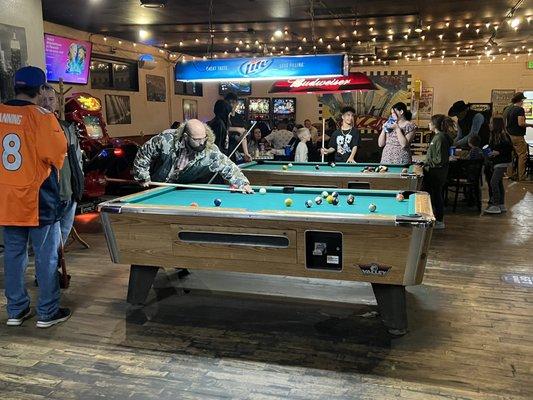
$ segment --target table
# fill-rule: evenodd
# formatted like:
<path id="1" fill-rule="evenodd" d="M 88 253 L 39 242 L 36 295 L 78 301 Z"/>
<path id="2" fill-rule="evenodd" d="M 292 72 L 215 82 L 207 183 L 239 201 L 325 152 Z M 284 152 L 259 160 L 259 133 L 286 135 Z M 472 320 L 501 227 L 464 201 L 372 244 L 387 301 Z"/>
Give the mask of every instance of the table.
<path id="1" fill-rule="evenodd" d="M 283 166 L 287 166 L 290 162 L 276 161 L 256 161 L 238 165 L 253 185 L 307 186 L 314 187 L 318 186 L 328 188 L 358 188 L 404 190 L 419 190 L 422 180 L 422 168 L 416 165 L 387 165 L 388 171 L 383 173 L 373 172 L 362 172 L 364 167 L 377 167 L 381 164 L 369 163 L 359 163 L 355 164 L 343 163 L 338 163 L 333 167 L 326 163 L 300 163 L 292 162 L 293 167 L 283 170 Z M 408 172 L 402 172 L 406 167 Z M 315 169 L 318 164 L 319 170 Z"/>
<path id="2" fill-rule="evenodd" d="M 371 282 L 383 321 L 392 333 L 403 334 L 407 328 L 405 297 L 405 285 L 418 285 L 422 282 L 434 219 L 428 194 L 423 192 L 403 192 L 406 199 L 400 202 L 396 200 L 397 191 L 385 191 L 338 189 L 340 204 L 334 205 L 327 202 L 307 208 L 305 201 L 321 196 L 322 188 L 294 188 L 268 187 L 266 194 L 245 195 L 239 192 L 220 191 L 218 185 L 204 188 L 181 186 L 158 188 L 102 203 L 99 208 L 112 262 L 131 265 L 127 301 L 132 304 L 144 304 L 159 267 L 202 269 L 367 282 Z M 349 194 L 355 195 L 355 204 L 349 205 L 346 200 Z M 376 212 L 370 212 L 368 206 L 371 202 L 378 206 Z M 287 198 L 293 199 L 293 206 L 287 207 L 283 202 Z M 213 203 L 216 197 L 223 203 L 218 208 Z"/>

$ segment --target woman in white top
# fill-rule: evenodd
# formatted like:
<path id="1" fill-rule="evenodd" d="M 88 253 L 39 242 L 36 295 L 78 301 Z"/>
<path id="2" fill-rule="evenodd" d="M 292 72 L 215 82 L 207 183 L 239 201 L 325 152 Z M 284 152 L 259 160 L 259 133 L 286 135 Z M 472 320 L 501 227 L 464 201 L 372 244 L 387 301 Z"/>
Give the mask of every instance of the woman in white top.
<path id="1" fill-rule="evenodd" d="M 300 128 L 297 132 L 297 136 L 300 141 L 297 146 L 295 152 L 295 157 L 294 162 L 308 162 L 308 149 L 307 142 L 311 140 L 311 134 L 308 128 Z"/>

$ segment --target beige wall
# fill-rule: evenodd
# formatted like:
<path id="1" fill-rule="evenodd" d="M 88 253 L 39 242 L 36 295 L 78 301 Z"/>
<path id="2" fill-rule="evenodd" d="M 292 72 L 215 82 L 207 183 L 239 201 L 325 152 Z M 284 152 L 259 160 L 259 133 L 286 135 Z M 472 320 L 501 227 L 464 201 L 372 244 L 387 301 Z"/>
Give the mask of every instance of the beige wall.
<path id="1" fill-rule="evenodd" d="M 27 46 L 28 48 L 28 64 L 44 68 L 43 24 L 42 15 L 42 9 L 41 0 L 0 0 L 0 23 L 25 28 Z"/>

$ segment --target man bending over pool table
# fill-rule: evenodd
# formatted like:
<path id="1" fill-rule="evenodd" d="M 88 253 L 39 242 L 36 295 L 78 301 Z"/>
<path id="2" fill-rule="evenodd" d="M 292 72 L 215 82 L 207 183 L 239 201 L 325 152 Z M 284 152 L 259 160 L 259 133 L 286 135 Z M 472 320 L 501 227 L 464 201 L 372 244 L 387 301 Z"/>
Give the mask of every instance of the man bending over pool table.
<path id="1" fill-rule="evenodd" d="M 147 141 L 139 150 L 134 162 L 134 177 L 142 186 L 147 187 L 153 182 L 185 183 L 193 183 L 218 172 L 229 184 L 238 188 L 246 193 L 253 193 L 248 180 L 241 171 L 227 156 L 222 153 L 214 143 L 215 138 L 211 129 L 204 123 L 196 119 L 191 119 L 176 129 L 166 130 Z"/>

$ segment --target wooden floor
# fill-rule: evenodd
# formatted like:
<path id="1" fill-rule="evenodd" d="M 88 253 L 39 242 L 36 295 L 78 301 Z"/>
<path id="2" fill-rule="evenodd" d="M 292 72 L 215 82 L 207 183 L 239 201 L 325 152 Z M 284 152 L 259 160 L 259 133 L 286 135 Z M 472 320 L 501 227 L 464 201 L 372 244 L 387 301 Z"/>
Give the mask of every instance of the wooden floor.
<path id="1" fill-rule="evenodd" d="M 68 323 L 46 330 L 36 330 L 33 319 L 17 329 L 0 325 L 0 399 L 11 399 L 407 399 L 533 399 L 533 289 L 503 282 L 501 276 L 511 273 L 533 276 L 533 183 L 515 184 L 509 186 L 510 211 L 504 216 L 481 216 L 466 210 L 446 216 L 447 230 L 435 232 L 424 285 L 408 288 L 409 334 L 400 338 L 390 337 L 375 314 L 376 306 L 368 286 L 281 279 L 218 274 L 194 273 L 184 281 L 179 281 L 174 273 L 160 274 L 149 305 L 143 309 L 133 309 L 125 303 L 128 268 L 110 263 L 102 234 L 85 234 L 93 249 L 83 251 L 74 246 L 67 256 L 73 277 L 72 286 L 63 296 L 63 304 L 74 309 L 74 315 Z M 5 319 L 5 301 L 2 295 L 0 318 Z M 182 293 L 181 286 L 193 288 L 189 294 Z M 27 274 L 29 285 L 33 271 L 31 265 Z M 271 290 L 282 297 L 265 296 Z M 227 292 L 234 289 L 249 293 L 241 294 Z M 37 291 L 32 286 L 31 293 L 34 299 Z M 302 298 L 287 299 L 291 294 Z"/>

